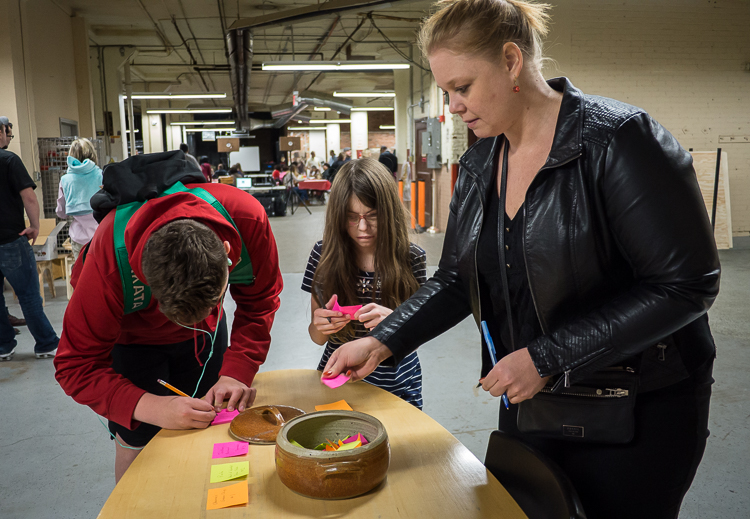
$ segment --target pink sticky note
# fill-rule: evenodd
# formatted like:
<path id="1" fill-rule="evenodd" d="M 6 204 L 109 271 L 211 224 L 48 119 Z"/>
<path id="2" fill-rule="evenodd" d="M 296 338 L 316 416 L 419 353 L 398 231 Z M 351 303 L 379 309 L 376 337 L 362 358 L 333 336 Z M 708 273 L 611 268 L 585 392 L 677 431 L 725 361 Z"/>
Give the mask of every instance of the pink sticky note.
<path id="1" fill-rule="evenodd" d="M 352 318 L 357 311 L 362 308 L 363 305 L 344 306 L 340 306 L 336 300 L 332 309 L 332 310 L 342 312 L 343 314 Z"/>
<path id="2" fill-rule="evenodd" d="M 214 420 L 212 421 L 211 425 L 217 425 L 231 422 L 240 412 L 236 410 L 230 412 L 223 408 L 216 416 Z"/>
<path id="3" fill-rule="evenodd" d="M 214 444 L 212 459 L 247 455 L 249 446 L 248 443 L 237 441 L 233 442 L 219 443 Z"/>
<path id="4" fill-rule="evenodd" d="M 368 442 L 366 438 L 360 433 L 359 433 L 355 436 L 350 437 L 347 439 L 341 441 L 345 444 L 353 442 L 360 440 L 361 441 L 361 445 L 366 445 Z"/>
<path id="5" fill-rule="evenodd" d="M 351 378 L 342 373 L 337 376 L 338 377 L 332 378 L 322 378 L 322 383 L 326 385 L 331 388 L 335 388 L 339 387 L 348 381 Z"/>

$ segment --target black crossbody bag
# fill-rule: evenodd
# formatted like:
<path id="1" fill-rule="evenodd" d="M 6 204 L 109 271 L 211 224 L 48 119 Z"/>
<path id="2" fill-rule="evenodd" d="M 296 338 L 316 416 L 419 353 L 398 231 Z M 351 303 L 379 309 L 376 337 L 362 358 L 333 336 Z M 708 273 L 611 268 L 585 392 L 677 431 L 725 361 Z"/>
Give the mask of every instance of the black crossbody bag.
<path id="1" fill-rule="evenodd" d="M 520 431 L 531 436 L 583 442 L 619 444 L 630 443 L 634 434 L 634 409 L 638 383 L 637 367 L 619 366 L 598 370 L 582 381 L 573 385 L 569 384 L 568 371 L 555 382 L 550 382 L 532 398 L 518 404 L 517 426 Z M 514 335 L 507 276 L 505 268 L 506 262 L 503 233 L 500 234 L 501 277 L 512 348 L 515 352 Z M 506 194 L 508 143 L 506 138 L 502 162 L 500 206 L 504 212 Z"/>

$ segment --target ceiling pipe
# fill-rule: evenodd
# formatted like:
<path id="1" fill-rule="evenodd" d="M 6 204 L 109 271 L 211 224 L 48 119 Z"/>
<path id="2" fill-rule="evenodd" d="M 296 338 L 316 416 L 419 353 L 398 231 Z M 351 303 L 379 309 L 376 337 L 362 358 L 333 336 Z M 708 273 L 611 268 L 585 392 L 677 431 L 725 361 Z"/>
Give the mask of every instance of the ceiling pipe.
<path id="1" fill-rule="evenodd" d="M 275 119 L 274 124 L 274 128 L 280 128 L 286 125 L 290 120 L 295 119 L 302 120 L 310 118 L 299 114 L 311 107 L 326 107 L 349 116 L 352 108 L 352 104 L 341 98 L 337 98 L 318 92 L 308 91 L 304 91 L 294 96 L 292 104 L 281 105 L 272 109 L 272 117 Z"/>
<path id="2" fill-rule="evenodd" d="M 239 129 L 245 129 L 249 127 L 248 114 L 248 101 L 249 75 L 252 64 L 253 48 L 252 32 L 247 29 L 231 29 L 226 34 L 226 41 L 228 52 L 228 59 L 230 71 L 230 78 L 234 103 L 235 115 Z"/>

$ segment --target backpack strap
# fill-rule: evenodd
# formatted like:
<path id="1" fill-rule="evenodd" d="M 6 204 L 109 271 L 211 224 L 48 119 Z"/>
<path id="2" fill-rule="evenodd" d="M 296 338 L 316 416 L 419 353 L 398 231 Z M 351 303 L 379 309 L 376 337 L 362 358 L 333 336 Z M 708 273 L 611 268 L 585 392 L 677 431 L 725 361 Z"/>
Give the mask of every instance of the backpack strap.
<path id="1" fill-rule="evenodd" d="M 125 229 L 130 218 L 147 202 L 134 202 L 116 207 L 113 235 L 115 254 L 122 283 L 124 304 L 124 313 L 128 314 L 145 309 L 149 305 L 151 298 L 151 288 L 136 277 L 130 264 L 124 238 Z M 209 203 L 240 233 L 230 215 L 219 201 L 207 191 L 201 188 L 188 188 L 178 181 L 159 196 L 166 196 L 181 192 L 187 192 Z M 233 284 L 252 284 L 255 280 L 252 264 L 243 240 L 240 261 L 230 274 L 228 283 Z"/>

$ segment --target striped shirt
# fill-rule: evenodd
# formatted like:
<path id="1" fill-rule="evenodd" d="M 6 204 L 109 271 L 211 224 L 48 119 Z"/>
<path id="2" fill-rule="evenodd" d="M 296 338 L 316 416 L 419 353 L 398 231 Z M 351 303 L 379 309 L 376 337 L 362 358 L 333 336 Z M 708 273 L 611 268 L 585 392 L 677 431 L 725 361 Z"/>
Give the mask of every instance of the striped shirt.
<path id="1" fill-rule="evenodd" d="M 363 380 L 388 391 L 421 409 L 422 409 L 422 386 L 421 367 L 416 351 L 405 357 L 399 365 L 394 367 L 379 366 Z M 415 277 L 420 286 L 425 283 L 427 278 L 426 265 L 426 254 L 424 250 L 412 243 L 410 247 L 411 267 Z M 302 290 L 311 293 L 314 274 L 319 262 L 322 248 L 322 240 L 315 244 L 309 258 L 301 286 Z M 356 291 L 359 297 L 359 303 L 364 305 L 372 302 L 372 285 L 374 278 L 374 272 L 367 272 L 359 270 Z M 333 352 L 341 343 L 332 337 L 327 343 L 317 370 L 323 370 Z M 357 321 L 352 321 L 356 339 L 366 336 L 368 331 L 363 324 Z M 381 304 L 380 286 L 375 288 L 375 303 Z"/>

